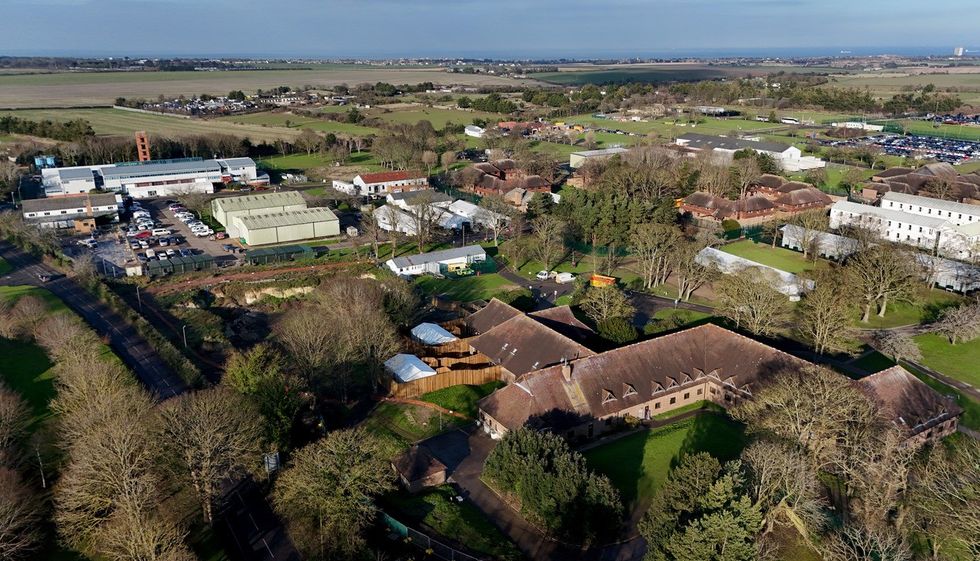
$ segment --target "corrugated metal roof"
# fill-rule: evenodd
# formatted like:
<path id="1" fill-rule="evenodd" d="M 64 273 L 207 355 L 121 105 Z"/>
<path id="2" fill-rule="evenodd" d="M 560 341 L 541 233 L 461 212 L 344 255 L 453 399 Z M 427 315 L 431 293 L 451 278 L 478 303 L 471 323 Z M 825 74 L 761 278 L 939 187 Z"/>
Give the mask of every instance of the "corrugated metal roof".
<path id="1" fill-rule="evenodd" d="M 224 212 L 230 212 L 246 210 L 253 210 L 272 207 L 283 206 L 305 205 L 306 201 L 298 191 L 283 191 L 277 192 L 249 195 L 237 197 L 223 198 L 217 198 L 213 200 L 213 204 L 216 208 L 220 208 Z"/>
<path id="2" fill-rule="evenodd" d="M 440 262 L 446 260 L 478 255 L 485 255 L 485 250 L 480 246 L 474 245 L 457 248 L 453 248 L 416 255 L 405 256 L 397 257 L 392 260 L 396 267 L 400 269 L 415 265 L 422 265 L 428 263 Z"/>
<path id="3" fill-rule="evenodd" d="M 58 173 L 60 180 L 64 181 L 85 179 L 94 181 L 94 176 L 91 168 L 83 167 L 85 168 L 67 168 L 59 169 Z"/>
<path id="4" fill-rule="evenodd" d="M 308 224 L 318 222 L 329 222 L 339 220 L 329 209 L 319 207 L 296 210 L 255 215 L 238 217 L 245 229 L 252 230 Z"/>
<path id="5" fill-rule="evenodd" d="M 237 158 L 219 159 L 218 162 L 230 167 L 239 167 L 254 166 L 256 165 L 253 159 L 246 157 Z"/>
<path id="6" fill-rule="evenodd" d="M 118 206 L 121 201 L 116 194 L 111 193 L 107 194 L 96 194 L 80 196 L 56 197 L 37 199 L 29 199 L 22 202 L 22 212 L 54 211 L 59 210 L 75 209 L 85 207 L 90 199 L 93 207 L 107 206 L 114 205 Z"/>
<path id="7" fill-rule="evenodd" d="M 220 172 L 221 168 L 216 160 L 205 160 L 201 161 L 167 162 L 150 162 L 138 165 L 133 165 L 106 167 L 101 170 L 103 177 L 109 178 L 118 177 L 139 177 L 151 175 L 160 175 L 176 173 L 195 173 Z"/>
<path id="8" fill-rule="evenodd" d="M 780 153 L 785 151 L 791 147 L 783 143 L 760 141 L 753 141 L 741 139 L 707 135 L 695 133 L 688 133 L 678 137 L 678 140 L 687 141 L 686 146 L 702 149 L 712 149 L 719 148 L 725 150 L 734 150 L 749 149 Z"/>

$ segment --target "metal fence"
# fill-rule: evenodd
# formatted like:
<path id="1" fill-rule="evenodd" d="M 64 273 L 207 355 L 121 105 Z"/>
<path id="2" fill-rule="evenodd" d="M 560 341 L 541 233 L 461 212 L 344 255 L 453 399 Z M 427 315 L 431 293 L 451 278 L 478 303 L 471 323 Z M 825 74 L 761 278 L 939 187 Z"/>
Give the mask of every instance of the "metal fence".
<path id="1" fill-rule="evenodd" d="M 426 534 L 409 527 L 385 513 L 382 514 L 385 524 L 394 532 L 413 545 L 441 559 L 448 561 L 481 561 L 479 558 L 468 555 L 430 537 Z"/>

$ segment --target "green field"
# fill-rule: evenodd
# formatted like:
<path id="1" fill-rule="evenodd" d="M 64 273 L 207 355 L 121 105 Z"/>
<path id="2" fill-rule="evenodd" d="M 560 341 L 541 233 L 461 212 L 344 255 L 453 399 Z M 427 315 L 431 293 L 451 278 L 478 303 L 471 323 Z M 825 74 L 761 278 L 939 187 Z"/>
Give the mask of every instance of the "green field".
<path id="1" fill-rule="evenodd" d="M 389 452 L 393 458 L 410 445 L 416 442 L 435 435 L 458 424 L 461 420 L 455 417 L 421 406 L 390 402 L 381 402 L 360 425 L 370 432 L 379 436 L 387 442 Z"/>
<path id="2" fill-rule="evenodd" d="M 977 388 L 980 388 L 980 340 L 976 339 L 968 342 L 963 342 L 951 345 L 946 337 L 936 334 L 928 333 L 914 337 L 923 356 L 922 364 L 932 369 Z"/>
<path id="3" fill-rule="evenodd" d="M 441 129 L 450 123 L 460 125 L 472 124 L 474 119 L 482 119 L 494 124 L 508 119 L 506 115 L 485 112 L 459 109 L 451 109 L 420 107 L 400 108 L 392 110 L 387 109 L 383 106 L 366 111 L 366 115 L 384 120 L 392 123 L 407 124 L 414 124 L 420 121 L 427 120 L 437 129 Z"/>
<path id="4" fill-rule="evenodd" d="M 423 394 L 419 399 L 442 407 L 453 412 L 460 413 L 472 418 L 477 417 L 477 402 L 497 389 L 504 385 L 500 382 L 491 382 L 483 385 L 458 385 Z"/>
<path id="5" fill-rule="evenodd" d="M 901 126 L 911 134 L 976 141 L 980 141 L 980 127 L 973 126 L 940 124 L 919 120 L 904 120 L 895 122 L 895 124 Z"/>
<path id="6" fill-rule="evenodd" d="M 334 162 L 329 157 L 316 153 L 307 155 L 301 153 L 282 156 L 276 156 L 261 158 L 257 162 L 261 167 L 278 172 L 304 172 L 310 169 L 332 167 Z M 350 166 L 358 166 L 370 171 L 381 171 L 383 168 L 370 152 L 353 152 L 345 165 Z"/>
<path id="7" fill-rule="evenodd" d="M 867 323 L 860 322 L 860 311 L 855 312 L 853 326 L 865 329 L 880 329 L 919 324 L 930 321 L 935 318 L 941 309 L 958 303 L 963 299 L 955 294 L 940 290 L 929 288 L 922 288 L 907 302 L 897 302 L 889 303 L 884 318 L 878 317 L 874 308 Z"/>
<path id="8" fill-rule="evenodd" d="M 957 94 L 965 103 L 972 104 L 980 103 L 980 70 L 970 73 L 926 74 L 915 75 L 895 73 L 884 75 L 873 75 L 865 74 L 833 77 L 829 86 L 849 87 L 863 89 L 869 89 L 877 98 L 889 98 L 897 94 L 908 93 L 906 88 L 923 87 L 930 83 L 940 89 L 947 88 L 958 88 Z"/>
<path id="9" fill-rule="evenodd" d="M 380 129 L 353 124 L 322 119 L 317 119 L 285 113 L 272 112 L 246 114 L 219 118 L 215 120 L 224 123 L 233 123 L 242 125 L 279 128 L 290 130 L 294 132 L 300 132 L 304 129 L 310 129 L 318 132 L 362 136 L 375 135 L 380 133 Z"/>
<path id="10" fill-rule="evenodd" d="M 555 120 L 567 124 L 578 124 L 591 127 L 625 131 L 641 135 L 647 135 L 652 132 L 664 137 L 672 138 L 688 132 L 706 134 L 727 134 L 733 132 L 744 132 L 777 131 L 786 129 L 786 125 L 774 124 L 747 119 L 733 118 L 722 118 L 704 117 L 701 123 L 694 124 L 688 123 L 685 119 L 665 118 L 651 120 L 647 122 L 621 121 L 597 118 L 590 115 L 576 115 Z"/>
<path id="11" fill-rule="evenodd" d="M 662 485 L 675 462 L 686 454 L 705 451 L 725 462 L 736 458 L 745 444 L 744 427 L 731 421 L 725 416 L 714 414 L 703 414 L 696 417 L 647 431 L 641 431 L 588 450 L 584 454 L 590 466 L 599 472 L 606 474 L 621 493 L 626 503 L 644 508 Z"/>
<path id="12" fill-rule="evenodd" d="M 589 84 L 658 83 L 678 81 L 712 80 L 738 76 L 759 76 L 781 71 L 788 73 L 807 73 L 840 72 L 840 69 L 809 67 L 777 66 L 730 66 L 695 64 L 672 64 L 640 64 L 605 66 L 578 65 L 561 68 L 558 72 L 537 73 L 529 75 L 534 79 L 567 86 L 579 86 Z"/>
<path id="13" fill-rule="evenodd" d="M 410 524 L 422 523 L 441 535 L 451 539 L 476 552 L 485 554 L 502 561 L 519 560 L 522 556 L 516 546 L 493 525 L 481 511 L 468 501 L 460 503 L 453 500 L 457 493 L 451 486 L 446 485 L 413 495 L 403 492 L 387 496 L 383 500 L 383 504 L 392 505 L 395 515 L 407 517 L 403 522 Z"/>
<path id="14" fill-rule="evenodd" d="M 414 282 L 423 292 L 429 295 L 440 295 L 458 301 L 466 302 L 476 300 L 488 300 L 498 293 L 508 290 L 518 288 L 505 278 L 496 273 L 489 273 L 462 278 L 450 279 L 440 279 L 430 276 L 421 276 Z"/>
<path id="15" fill-rule="evenodd" d="M 86 119 L 98 135 L 122 135 L 129 136 L 138 131 L 146 131 L 151 135 L 157 135 L 173 137 L 220 133 L 249 138 L 254 141 L 271 141 L 282 138 L 291 139 L 299 134 L 301 130 L 251 125 L 245 125 L 219 119 L 195 119 L 106 108 L 100 109 L 38 109 L 7 111 L 0 112 L 0 115 L 10 115 L 26 119 L 37 120 L 48 119 L 56 122 L 77 119 Z"/>
<path id="16" fill-rule="evenodd" d="M 742 240 L 718 247 L 721 251 L 784 271 L 796 274 L 818 268 L 822 262 L 812 262 L 805 259 L 802 254 L 788 249 L 778 247 L 774 248 L 765 243 L 758 243 L 751 240 Z"/>

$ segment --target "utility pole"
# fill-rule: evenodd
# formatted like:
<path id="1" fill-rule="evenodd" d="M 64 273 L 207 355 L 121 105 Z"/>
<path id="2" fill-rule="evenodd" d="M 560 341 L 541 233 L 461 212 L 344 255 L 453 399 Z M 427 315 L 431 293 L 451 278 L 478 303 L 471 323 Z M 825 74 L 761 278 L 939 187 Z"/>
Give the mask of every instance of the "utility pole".
<path id="1" fill-rule="evenodd" d="M 139 313 L 142 314 L 142 305 L 140 291 L 138 283 L 136 286 L 136 293 L 138 301 Z"/>
<path id="2" fill-rule="evenodd" d="M 186 329 L 187 325 L 185 323 L 182 327 L 183 342 L 185 349 L 188 347 L 186 333 Z"/>

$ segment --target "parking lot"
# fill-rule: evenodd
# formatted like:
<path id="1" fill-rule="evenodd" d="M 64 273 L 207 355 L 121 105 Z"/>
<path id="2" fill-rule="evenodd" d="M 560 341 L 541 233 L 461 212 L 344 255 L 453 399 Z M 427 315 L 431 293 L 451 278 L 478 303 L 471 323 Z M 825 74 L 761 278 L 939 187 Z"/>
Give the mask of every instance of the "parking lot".
<path id="1" fill-rule="evenodd" d="M 935 159 L 941 162 L 956 164 L 970 160 L 980 158 L 980 143 L 971 141 L 914 135 L 904 135 L 883 134 L 862 138 L 827 141 L 821 143 L 827 146 L 842 147 L 852 147 L 862 145 L 871 145 L 878 146 L 885 154 L 904 157 L 917 157 L 921 156 Z"/>

